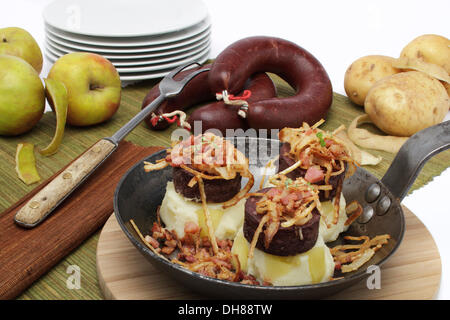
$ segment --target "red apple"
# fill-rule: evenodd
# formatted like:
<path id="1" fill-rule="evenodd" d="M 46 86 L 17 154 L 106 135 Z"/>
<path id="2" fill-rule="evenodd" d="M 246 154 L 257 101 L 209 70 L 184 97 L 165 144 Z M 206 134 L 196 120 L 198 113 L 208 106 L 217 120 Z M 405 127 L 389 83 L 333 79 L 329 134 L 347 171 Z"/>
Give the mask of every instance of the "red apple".
<path id="1" fill-rule="evenodd" d="M 115 114 L 119 107 L 121 98 L 121 83 L 119 75 L 117 71 L 111 62 L 105 58 L 97 54 L 82 52 L 77 52 L 64 55 L 55 62 L 48 75 L 48 79 L 53 79 L 61 81 L 66 86 L 68 94 L 68 104 L 67 123 L 77 126 L 87 126 L 101 123 L 109 119 Z"/>

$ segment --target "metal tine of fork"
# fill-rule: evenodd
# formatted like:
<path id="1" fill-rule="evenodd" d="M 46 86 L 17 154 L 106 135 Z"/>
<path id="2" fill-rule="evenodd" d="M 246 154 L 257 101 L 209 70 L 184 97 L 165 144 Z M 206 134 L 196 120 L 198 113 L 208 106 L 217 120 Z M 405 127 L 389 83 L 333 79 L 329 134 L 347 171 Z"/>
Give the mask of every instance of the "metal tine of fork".
<path id="1" fill-rule="evenodd" d="M 179 67 L 174 70 L 164 77 L 160 83 L 159 88 L 162 95 L 166 98 L 173 97 L 180 93 L 189 81 L 202 72 L 209 71 L 209 68 L 200 69 L 195 71 L 183 78 L 179 80 L 175 80 L 173 77 L 179 72 L 184 69 L 194 64 L 200 66 L 200 63 L 194 62 Z"/>
<path id="2" fill-rule="evenodd" d="M 169 78 L 173 78 L 173 77 L 184 69 L 195 64 L 196 65 L 200 66 L 201 65 L 197 62 L 191 62 L 193 63 L 186 64 L 178 67 L 170 72 L 167 76 Z"/>
<path id="3" fill-rule="evenodd" d="M 180 81 L 180 82 L 183 86 L 183 88 L 186 84 L 200 73 L 205 72 L 210 70 L 210 68 L 206 68 L 198 70 L 197 70 L 187 76 Z"/>

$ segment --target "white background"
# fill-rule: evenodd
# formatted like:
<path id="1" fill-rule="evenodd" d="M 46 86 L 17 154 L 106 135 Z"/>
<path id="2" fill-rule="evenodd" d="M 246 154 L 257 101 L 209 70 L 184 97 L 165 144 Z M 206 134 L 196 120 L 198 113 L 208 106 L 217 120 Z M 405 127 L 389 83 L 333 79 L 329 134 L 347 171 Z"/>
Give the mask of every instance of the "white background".
<path id="1" fill-rule="evenodd" d="M 206 0 L 212 19 L 212 46 L 211 57 L 213 58 L 232 42 L 247 36 L 260 35 L 276 36 L 290 40 L 305 48 L 316 56 L 325 67 L 331 79 L 335 92 L 345 94 L 343 86 L 344 73 L 348 66 L 359 57 L 371 54 L 379 54 L 397 57 L 402 49 L 409 41 L 422 34 L 433 33 L 450 38 L 450 0 L 410 0 L 406 1 L 382 0 L 301 1 L 273 0 L 246 1 L 242 0 Z M 450 207 L 447 202 L 450 186 L 450 167 L 440 176 L 402 201 L 421 219 L 431 232 L 438 246 L 442 261 L 442 280 L 437 299 L 450 299 L 450 233 L 448 229 L 450 225 Z M 46 4 L 52 0 L 16 0 L 3 2 L 0 12 L 0 27 L 17 26 L 27 30 L 36 38 L 42 49 L 44 44 L 44 27 L 41 13 Z M 41 76 L 45 77 L 51 65 L 46 61 Z M 106 10 L 98 14 L 108 14 Z M 449 113 L 446 118 L 450 119 Z"/>

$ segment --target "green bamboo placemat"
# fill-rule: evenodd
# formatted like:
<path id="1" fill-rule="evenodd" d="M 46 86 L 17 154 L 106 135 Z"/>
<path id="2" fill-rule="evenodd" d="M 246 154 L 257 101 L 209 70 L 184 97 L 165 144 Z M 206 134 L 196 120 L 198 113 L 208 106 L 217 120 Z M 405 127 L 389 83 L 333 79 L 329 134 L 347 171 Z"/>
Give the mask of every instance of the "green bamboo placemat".
<path id="1" fill-rule="evenodd" d="M 99 232 L 96 233 L 46 274 L 37 281 L 18 298 L 23 299 L 103 299 L 98 285 L 96 270 L 96 248 Z M 140 110 L 141 102 L 150 88 L 154 85 L 156 81 L 146 81 L 123 89 L 121 105 L 116 115 L 107 123 L 87 128 L 67 127 L 62 145 L 57 154 L 47 158 L 36 154 L 37 167 L 43 181 L 80 154 L 101 137 L 109 136 Z M 0 213 L 35 187 L 35 185 L 27 186 L 18 179 L 15 172 L 15 150 L 18 143 L 25 141 L 33 143 L 39 147 L 44 147 L 51 140 L 55 127 L 55 119 L 53 113 L 47 113 L 31 132 L 19 137 L 0 137 Z M 348 126 L 355 117 L 363 113 L 363 109 L 353 104 L 344 96 L 335 93 L 331 109 L 323 128 L 327 130 L 335 129 L 341 124 Z M 151 131 L 147 129 L 145 124 L 140 124 L 126 139 L 142 146 L 158 145 L 169 146 L 169 136 L 173 127 L 164 131 Z M 450 151 L 446 151 L 431 159 L 424 167 L 411 190 L 415 190 L 427 183 L 450 165 Z M 383 160 L 379 165 L 366 168 L 380 178 L 385 173 L 394 156 L 386 152 L 370 151 L 382 156 Z M 81 289 L 68 289 L 66 283 L 70 275 L 66 270 L 71 265 L 76 265 L 80 267 L 81 273 Z M 273 77 L 278 89 L 279 96 L 289 95 L 293 92 L 284 82 L 277 77 Z"/>

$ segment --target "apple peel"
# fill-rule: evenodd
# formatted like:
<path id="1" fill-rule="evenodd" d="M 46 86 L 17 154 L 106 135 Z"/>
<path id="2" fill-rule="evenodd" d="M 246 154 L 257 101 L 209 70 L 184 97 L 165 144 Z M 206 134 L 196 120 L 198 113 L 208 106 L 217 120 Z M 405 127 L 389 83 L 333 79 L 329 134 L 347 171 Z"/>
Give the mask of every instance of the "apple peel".
<path id="1" fill-rule="evenodd" d="M 366 123 L 373 123 L 370 119 L 369 115 L 365 114 L 355 118 L 351 123 L 348 130 L 348 137 L 357 145 L 364 148 L 384 151 L 392 153 L 397 153 L 408 137 L 389 136 L 385 136 L 372 133 L 365 129 L 359 128 L 357 126 Z"/>
<path id="2" fill-rule="evenodd" d="M 57 152 L 57 150 L 61 143 L 64 135 L 64 131 L 67 117 L 68 105 L 68 95 L 67 90 L 64 84 L 60 81 L 54 79 L 50 79 L 46 78 L 48 79 L 44 79 L 45 85 L 45 93 L 48 101 L 56 115 L 56 127 L 54 136 L 52 140 L 48 146 L 43 149 L 39 150 L 42 155 L 47 156 L 51 155 Z"/>
<path id="3" fill-rule="evenodd" d="M 29 185 L 34 183 L 40 181 L 40 177 L 37 171 L 35 163 L 34 149 L 34 145 L 30 143 L 19 143 L 16 150 L 16 155 L 15 159 L 16 163 L 16 167 L 15 168 L 19 178 L 26 184 Z"/>
<path id="4" fill-rule="evenodd" d="M 375 156 L 368 152 L 357 147 L 348 136 L 345 125 L 342 125 L 336 129 L 333 133 L 333 135 L 343 142 L 343 143 L 348 149 L 352 158 L 356 162 L 360 165 L 375 165 L 379 164 L 382 160 L 382 156 Z"/>

